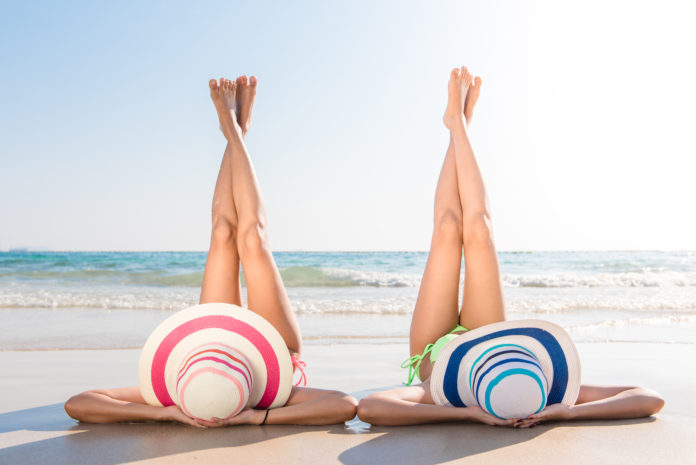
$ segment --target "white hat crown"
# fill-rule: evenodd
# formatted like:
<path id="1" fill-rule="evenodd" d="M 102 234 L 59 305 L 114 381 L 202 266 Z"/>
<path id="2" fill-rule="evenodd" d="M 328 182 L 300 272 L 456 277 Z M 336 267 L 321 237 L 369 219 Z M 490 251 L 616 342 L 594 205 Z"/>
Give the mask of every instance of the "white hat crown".
<path id="1" fill-rule="evenodd" d="M 176 403 L 189 417 L 200 418 L 217 418 L 226 419 L 237 414 L 248 405 L 253 382 L 253 373 L 250 362 L 242 353 L 228 345 L 220 344 L 205 344 L 194 348 L 183 358 L 178 371 L 175 374 L 177 378 L 176 383 L 177 398 Z"/>
<path id="2" fill-rule="evenodd" d="M 571 405 L 576 401 L 580 386 L 580 363 L 576 348 L 567 332 L 555 324 L 541 320 L 513 320 L 490 324 L 467 332 L 446 343 L 440 352 L 434 366 L 430 381 L 431 390 L 435 404 L 462 407 L 477 405 L 492 415 L 502 418 L 525 418 L 550 404 L 559 403 Z"/>

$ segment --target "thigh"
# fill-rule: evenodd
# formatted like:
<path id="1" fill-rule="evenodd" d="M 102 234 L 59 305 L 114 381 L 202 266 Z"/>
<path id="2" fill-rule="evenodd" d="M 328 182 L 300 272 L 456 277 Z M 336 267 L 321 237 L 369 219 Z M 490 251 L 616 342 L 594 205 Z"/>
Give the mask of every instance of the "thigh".
<path id="1" fill-rule="evenodd" d="M 427 344 L 432 343 L 440 337 L 452 330 L 457 325 L 458 311 L 458 294 L 461 260 L 461 241 L 438 241 L 435 234 L 422 279 L 412 319 L 410 333 L 410 350 L 412 355 L 422 352 Z"/>
<path id="2" fill-rule="evenodd" d="M 247 300 L 248 308 L 268 320 L 280 333 L 291 352 L 301 353 L 301 335 L 299 325 L 292 309 L 283 283 L 280 274 L 270 250 L 266 247 L 261 247 L 241 257 L 247 289 Z"/>

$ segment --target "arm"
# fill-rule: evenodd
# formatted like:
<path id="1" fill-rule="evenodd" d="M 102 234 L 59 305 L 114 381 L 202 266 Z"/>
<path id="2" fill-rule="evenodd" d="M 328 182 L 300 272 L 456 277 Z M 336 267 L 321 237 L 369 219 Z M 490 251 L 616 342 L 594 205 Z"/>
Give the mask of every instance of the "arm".
<path id="1" fill-rule="evenodd" d="M 463 408 L 435 405 L 430 394 L 429 383 L 425 382 L 419 385 L 394 389 L 371 394 L 361 400 L 358 406 L 358 417 L 363 421 L 375 425 L 407 425 L 465 421 L 478 422 L 490 425 L 507 426 L 511 425 L 517 420 L 503 420 L 490 415 L 477 406 Z"/>
<path id="2" fill-rule="evenodd" d="M 194 420 L 185 415 L 177 406 L 161 407 L 147 405 L 136 386 L 106 390 L 95 390 L 87 391 L 72 397 L 66 402 L 64 407 L 67 414 L 78 421 L 90 423 L 103 423 L 145 421 L 153 420 L 158 421 L 176 421 L 198 427 L 202 426 Z"/>
<path id="3" fill-rule="evenodd" d="M 645 417 L 657 414 L 663 407 L 666 401 L 656 392 L 648 389 L 637 387 L 607 387 L 588 385 L 582 385 L 577 402 L 571 407 L 559 404 L 550 405 L 537 414 L 531 415 L 528 419 L 522 420 L 515 425 L 519 427 L 530 427 L 542 421 L 563 420 L 623 419 Z"/>
<path id="4" fill-rule="evenodd" d="M 268 416 L 266 417 L 266 410 L 246 409 L 230 419 L 209 422 L 200 420 L 201 424 L 211 427 L 246 424 L 253 424 L 260 425 L 266 419 L 265 424 L 323 425 L 338 424 L 354 419 L 356 412 L 356 400 L 347 394 L 337 391 L 300 387 L 293 387 L 291 394 L 285 406 L 268 410 Z"/>

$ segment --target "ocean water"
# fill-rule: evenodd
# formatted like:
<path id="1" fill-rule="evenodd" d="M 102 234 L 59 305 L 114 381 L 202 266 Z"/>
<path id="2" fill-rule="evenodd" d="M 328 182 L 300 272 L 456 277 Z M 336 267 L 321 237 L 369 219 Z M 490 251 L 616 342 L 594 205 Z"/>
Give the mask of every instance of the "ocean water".
<path id="1" fill-rule="evenodd" d="M 132 348 L 141 346 L 151 330 L 171 313 L 197 303 L 206 254 L 197 252 L 0 252 L 0 350 L 76 349 L 81 348 Z M 499 257 L 509 319 L 538 318 L 554 321 L 566 328 L 577 342 L 611 341 L 696 344 L 696 252 L 565 252 L 500 252 Z M 282 252 L 274 254 L 307 343 L 407 342 L 410 320 L 427 254 L 420 252 Z"/>

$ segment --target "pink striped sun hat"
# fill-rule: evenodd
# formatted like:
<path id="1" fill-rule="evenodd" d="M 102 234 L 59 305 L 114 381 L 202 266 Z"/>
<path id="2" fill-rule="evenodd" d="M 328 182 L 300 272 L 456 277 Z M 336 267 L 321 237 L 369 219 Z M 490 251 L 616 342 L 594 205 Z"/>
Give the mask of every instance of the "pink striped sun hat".
<path id="1" fill-rule="evenodd" d="M 230 304 L 215 303 L 197 305 L 176 313 L 165 320 L 151 333 L 142 350 L 139 362 L 139 389 L 146 403 L 156 406 L 178 405 L 188 416 L 207 420 L 232 417 L 247 407 L 265 409 L 283 406 L 289 397 L 292 385 L 292 363 L 286 344 L 276 329 L 266 320 L 252 311 Z"/>

